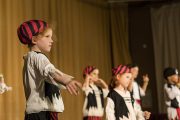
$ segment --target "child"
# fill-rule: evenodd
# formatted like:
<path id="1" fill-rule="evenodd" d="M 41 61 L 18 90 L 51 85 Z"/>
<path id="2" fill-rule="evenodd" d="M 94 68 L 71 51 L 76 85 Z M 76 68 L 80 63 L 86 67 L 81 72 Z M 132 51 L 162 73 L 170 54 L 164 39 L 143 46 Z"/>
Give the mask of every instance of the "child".
<path id="1" fill-rule="evenodd" d="M 123 65 L 118 65 L 118 66 L 112 69 L 113 78 L 112 79 L 110 85 L 110 91 L 108 95 L 107 101 L 106 112 L 106 116 L 107 120 L 136 120 L 136 117 L 134 109 L 132 103 L 132 101 L 130 93 L 127 89 L 128 86 L 131 80 L 132 74 L 131 75 L 130 70 L 127 66 Z M 150 114 L 149 112 L 145 112 L 144 114 L 147 120 L 148 118 L 149 120 Z"/>
<path id="2" fill-rule="evenodd" d="M 83 77 L 85 80 L 83 86 L 83 90 L 85 93 L 85 100 L 83 108 L 83 120 L 102 120 L 104 111 L 104 98 L 107 96 L 108 92 L 108 87 L 106 83 L 101 79 L 99 77 L 99 71 L 96 67 L 92 66 L 88 66 L 84 69 L 83 73 Z"/>
<path id="3" fill-rule="evenodd" d="M 78 87 L 81 87 L 81 84 L 73 79 L 73 77 L 63 73 L 56 68 L 54 66 L 48 59 L 44 53 L 46 53 L 50 52 L 53 43 L 52 36 L 53 33 L 51 28 L 45 21 L 39 20 L 31 20 L 25 22 L 20 25 L 17 31 L 19 39 L 22 44 L 27 44 L 28 46 L 30 51 L 24 56 L 23 79 L 24 89 L 25 93 L 26 101 L 25 120 L 57 120 L 57 114 L 55 113 L 51 114 L 51 112 L 59 112 L 63 112 L 64 108 L 63 102 L 60 93 L 60 84 L 64 85 L 70 93 L 70 94 L 74 94 L 77 95 L 78 93 Z M 50 86 L 53 85 L 55 86 Z"/>
<path id="4" fill-rule="evenodd" d="M 167 107 L 168 119 L 171 120 L 179 120 L 180 118 L 180 90 L 176 85 L 177 82 L 178 84 L 178 70 L 175 68 L 169 67 L 164 69 L 164 78 L 165 78 L 167 83 L 164 85 L 164 89 L 167 95 L 167 99 L 168 98 L 166 102 Z"/>
<path id="5" fill-rule="evenodd" d="M 9 87 L 5 84 L 3 75 L 1 73 L 0 76 L 0 94 L 2 94 L 6 91 L 8 91 L 12 90 L 12 87 Z"/>
<path id="6" fill-rule="evenodd" d="M 143 83 L 142 88 L 136 81 L 136 79 L 138 75 L 139 71 L 139 67 L 135 64 L 129 64 L 127 65 L 130 69 L 131 74 L 132 72 L 132 79 L 128 87 L 128 89 L 132 95 L 132 96 L 134 100 L 134 107 L 137 120 L 143 120 L 145 119 L 143 114 L 140 113 L 142 113 L 141 102 L 141 97 L 145 96 L 146 89 L 148 85 L 149 79 L 148 75 L 146 74 L 147 75 L 143 75 Z"/>

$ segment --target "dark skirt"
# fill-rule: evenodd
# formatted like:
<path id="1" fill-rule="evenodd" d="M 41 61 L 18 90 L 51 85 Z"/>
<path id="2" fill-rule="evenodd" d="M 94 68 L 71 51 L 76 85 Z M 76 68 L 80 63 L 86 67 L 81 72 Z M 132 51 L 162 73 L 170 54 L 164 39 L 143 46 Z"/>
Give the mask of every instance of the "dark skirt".
<path id="1" fill-rule="evenodd" d="M 25 118 L 24 120 L 58 120 L 58 113 L 56 112 L 42 111 L 38 113 L 35 113 L 27 114 L 26 113 Z"/>

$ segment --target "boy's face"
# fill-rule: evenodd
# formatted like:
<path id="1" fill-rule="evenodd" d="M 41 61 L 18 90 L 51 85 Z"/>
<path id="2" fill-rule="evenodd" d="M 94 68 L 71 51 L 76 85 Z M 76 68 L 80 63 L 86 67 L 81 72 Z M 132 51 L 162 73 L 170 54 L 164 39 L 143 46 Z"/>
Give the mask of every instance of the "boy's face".
<path id="1" fill-rule="evenodd" d="M 132 78 L 132 74 L 130 73 L 124 73 L 120 75 L 120 74 L 117 75 L 118 85 L 119 83 L 122 87 L 123 85 L 123 88 L 127 88 L 128 87 L 130 82 Z"/>
<path id="2" fill-rule="evenodd" d="M 53 42 L 52 37 L 52 29 L 48 29 L 43 35 L 40 35 L 34 38 L 36 39 L 33 41 L 35 41 L 34 44 L 36 45 L 40 52 L 46 52 L 44 53 L 50 52 Z"/>
<path id="3" fill-rule="evenodd" d="M 175 84 L 178 83 L 178 79 L 179 79 L 177 74 L 175 74 L 168 77 L 168 79 L 169 81 L 175 83 Z"/>
<path id="4" fill-rule="evenodd" d="M 93 82 L 94 80 L 94 82 L 98 80 L 99 76 L 99 70 L 98 69 L 94 69 L 90 74 L 90 75 L 92 79 Z"/>

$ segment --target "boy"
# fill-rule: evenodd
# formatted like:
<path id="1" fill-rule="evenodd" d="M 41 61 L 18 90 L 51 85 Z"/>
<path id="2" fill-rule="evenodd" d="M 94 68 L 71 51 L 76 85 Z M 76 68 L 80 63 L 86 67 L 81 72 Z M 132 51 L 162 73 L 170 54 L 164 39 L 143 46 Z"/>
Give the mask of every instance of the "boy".
<path id="1" fill-rule="evenodd" d="M 56 112 L 63 112 L 64 108 L 64 107 L 60 93 L 60 89 L 58 89 L 62 86 L 60 84 L 64 85 L 71 94 L 73 94 L 77 95 L 78 93 L 78 87 L 82 87 L 80 83 L 74 80 L 72 76 L 67 75 L 55 68 L 44 54 L 50 52 L 53 43 L 52 36 L 52 29 L 45 21 L 39 20 L 31 20 L 25 22 L 21 24 L 17 31 L 20 42 L 28 45 L 30 51 L 24 56 L 23 79 L 24 88 L 26 99 L 26 101 L 25 120 L 58 120 Z"/>

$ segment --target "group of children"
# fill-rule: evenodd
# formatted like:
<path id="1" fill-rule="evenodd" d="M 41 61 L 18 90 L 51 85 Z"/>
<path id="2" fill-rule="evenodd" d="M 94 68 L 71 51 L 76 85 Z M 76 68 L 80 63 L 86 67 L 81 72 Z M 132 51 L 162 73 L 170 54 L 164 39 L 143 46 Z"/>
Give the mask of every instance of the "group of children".
<path id="1" fill-rule="evenodd" d="M 112 69 L 113 74 L 112 79 L 108 89 L 108 86 L 103 80 L 99 78 L 99 69 L 94 66 L 88 66 L 84 69 L 83 74 L 84 82 L 82 86 L 80 82 L 75 80 L 72 76 L 66 74 L 57 69 L 49 60 L 44 53 L 50 52 L 53 43 L 52 36 L 53 32 L 51 27 L 45 21 L 39 20 L 29 20 L 31 21 L 26 21 L 21 24 L 18 29 L 17 32 L 20 42 L 26 45 L 27 44 L 29 48 L 29 52 L 24 56 L 23 78 L 23 82 L 26 100 L 25 120 L 58 120 L 58 113 L 64 111 L 64 107 L 61 95 L 61 89 L 66 89 L 72 94 L 78 95 L 80 89 L 84 90 L 85 96 L 85 100 L 83 108 L 83 120 L 103 120 L 104 108 L 106 106 L 106 110 L 107 120 L 136 120 L 135 110 L 133 100 L 133 96 L 129 93 L 128 87 L 132 80 L 132 74 L 129 66 L 125 65 L 120 65 Z M 144 119 L 148 119 L 150 116 L 150 112 L 141 112 Z M 107 106 L 104 102 L 105 97 L 107 97 Z"/>
<path id="2" fill-rule="evenodd" d="M 132 94 L 131 96 L 129 89 L 128 91 L 128 88 L 132 82 L 132 73 L 133 69 L 130 69 L 130 67 L 126 65 L 118 65 L 118 66 L 112 69 L 112 79 L 108 90 L 108 87 L 104 81 L 98 77 L 99 71 L 96 67 L 92 66 L 87 66 L 84 71 L 83 74 L 85 81 L 83 85 L 83 92 L 84 90 L 86 96 L 84 105 L 83 109 L 83 113 L 84 117 L 83 120 L 103 120 L 104 102 L 103 98 L 107 97 L 106 112 L 106 119 L 109 120 L 142 120 L 149 119 L 150 115 L 150 112 L 146 111 L 144 112 L 140 109 L 136 109 L 133 102 L 134 98 Z"/>
<path id="3" fill-rule="evenodd" d="M 39 20 L 29 20 L 31 21 L 26 21 L 21 24 L 18 29 L 17 32 L 19 39 L 22 44 L 28 45 L 29 51 L 24 57 L 23 78 L 23 82 L 26 100 L 25 120 L 58 120 L 58 113 L 64 111 L 64 105 L 62 99 L 61 93 L 61 89 L 67 89 L 70 94 L 78 95 L 80 88 L 84 91 L 85 95 L 85 99 L 83 109 L 83 120 L 102 120 L 104 113 L 104 107 L 106 112 L 106 120 L 142 120 L 149 119 L 151 113 L 147 111 L 142 112 L 141 105 L 141 96 L 144 96 L 149 80 L 148 75 L 143 75 L 143 87 L 139 86 L 135 80 L 137 77 L 139 69 L 137 65 L 118 65 L 112 69 L 112 78 L 109 87 L 99 76 L 99 69 L 94 66 L 88 66 L 84 69 L 83 74 L 84 81 L 83 85 L 79 82 L 73 77 L 64 73 L 56 68 L 49 60 L 44 53 L 50 52 L 53 43 L 52 36 L 53 32 L 51 27 L 45 21 Z M 164 72 L 165 79 L 167 79 L 167 84 L 165 85 L 165 89 L 170 99 L 166 103 L 168 106 L 168 112 L 171 111 L 168 118 L 179 118 L 180 112 L 179 106 L 180 98 L 180 92 L 179 88 L 174 85 L 178 79 L 178 75 L 177 70 L 172 68 L 168 68 Z M 104 98 L 107 97 L 107 102 L 105 106 Z M 4 90 L 10 90 L 11 88 L 6 87 Z M 172 111 L 177 111 L 176 114 Z M 2 75 L 0 77 L 2 80 Z"/>

